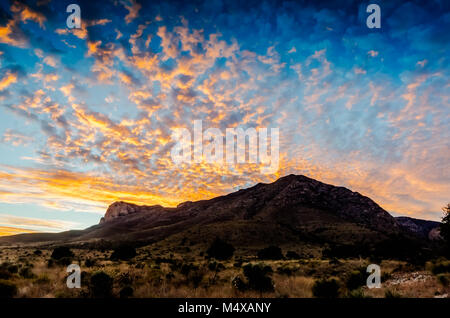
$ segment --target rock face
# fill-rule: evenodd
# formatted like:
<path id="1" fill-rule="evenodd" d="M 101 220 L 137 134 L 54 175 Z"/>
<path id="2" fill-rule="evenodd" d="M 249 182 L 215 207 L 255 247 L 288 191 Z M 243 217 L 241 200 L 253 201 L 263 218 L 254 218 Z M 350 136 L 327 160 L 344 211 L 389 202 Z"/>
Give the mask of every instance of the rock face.
<path id="1" fill-rule="evenodd" d="M 139 211 L 139 206 L 130 203 L 126 203 L 122 201 L 118 201 L 120 202 L 115 202 L 109 206 L 107 210 L 103 219 L 103 222 L 109 221 L 113 219 L 121 216 L 125 216 Z"/>
<path id="2" fill-rule="evenodd" d="M 135 213 L 149 212 L 156 210 L 161 210 L 165 209 L 160 205 L 148 206 L 141 206 L 130 203 L 127 203 L 122 201 L 118 201 L 110 205 L 107 210 L 104 217 L 100 219 L 100 224 L 114 220 L 118 218 L 131 215 Z"/>

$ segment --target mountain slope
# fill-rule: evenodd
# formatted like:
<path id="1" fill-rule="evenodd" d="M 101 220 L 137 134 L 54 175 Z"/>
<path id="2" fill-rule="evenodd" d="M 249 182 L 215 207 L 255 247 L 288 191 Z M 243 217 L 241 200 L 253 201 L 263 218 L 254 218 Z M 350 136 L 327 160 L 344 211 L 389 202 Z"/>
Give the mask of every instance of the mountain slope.
<path id="1" fill-rule="evenodd" d="M 182 203 L 177 208 L 166 208 L 159 206 L 139 206 L 122 202 L 113 203 L 109 208 L 99 224 L 82 231 L 71 231 L 53 234 L 26 234 L 0 238 L 0 244 L 37 243 L 69 243 L 94 242 L 99 240 L 120 241 L 164 242 L 174 244 L 180 240 L 188 238 L 192 244 L 202 244 L 219 236 L 246 250 L 272 244 L 294 247 L 298 246 L 349 245 L 373 245 L 396 236 L 417 237 L 416 233 L 401 225 L 398 221 L 369 198 L 347 189 L 326 184 L 304 176 L 289 175 L 269 184 L 260 183 L 255 186 L 209 200 Z"/>

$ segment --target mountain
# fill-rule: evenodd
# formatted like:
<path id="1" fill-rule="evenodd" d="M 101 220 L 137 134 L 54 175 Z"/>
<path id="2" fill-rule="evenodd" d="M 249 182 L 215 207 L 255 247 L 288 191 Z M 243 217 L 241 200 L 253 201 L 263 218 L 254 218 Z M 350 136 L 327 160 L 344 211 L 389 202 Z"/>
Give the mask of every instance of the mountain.
<path id="1" fill-rule="evenodd" d="M 438 239 L 440 235 L 439 232 L 440 222 L 424 220 L 401 216 L 403 217 L 396 217 L 397 222 L 403 227 L 409 231 L 414 233 L 420 237 L 425 239 L 434 240 Z"/>
<path id="2" fill-rule="evenodd" d="M 108 209 L 99 224 L 84 230 L 49 234 L 25 234 L 0 238 L 0 244 L 29 244 L 44 243 L 49 244 L 76 243 L 93 244 L 100 241 L 130 241 L 143 244 L 157 243 L 162 246 L 177 246 L 182 241 L 188 240 L 191 246 L 204 245 L 218 235 L 243 250 L 252 250 L 269 245 L 280 245 L 314 254 L 318 249 L 322 250 L 326 246 L 359 246 L 351 251 L 371 248 L 384 242 L 404 242 L 397 238 L 417 242 L 423 239 L 422 232 L 407 226 L 404 219 L 396 219 L 369 198 L 343 187 L 337 187 L 300 175 L 287 175 L 270 184 L 260 183 L 252 187 L 212 199 L 193 202 L 185 202 L 174 208 L 167 208 L 160 206 L 140 206 L 123 202 L 115 202 Z"/>

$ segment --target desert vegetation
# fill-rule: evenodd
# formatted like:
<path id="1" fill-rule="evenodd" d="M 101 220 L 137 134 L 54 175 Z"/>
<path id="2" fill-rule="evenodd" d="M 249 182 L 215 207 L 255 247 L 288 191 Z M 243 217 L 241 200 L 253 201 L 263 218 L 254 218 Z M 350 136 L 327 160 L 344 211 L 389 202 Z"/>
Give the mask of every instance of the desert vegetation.
<path id="1" fill-rule="evenodd" d="M 404 260 L 390 259 L 376 260 L 382 269 L 381 288 L 368 289 L 366 285 L 366 267 L 375 261 L 369 257 L 339 257 L 340 250 L 335 256 L 329 249 L 324 249 L 322 257 L 303 257 L 304 253 L 300 250 L 285 249 L 272 245 L 261 248 L 246 256 L 236 252 L 240 250 L 221 238 L 216 238 L 203 247 L 192 246 L 188 249 L 184 248 L 189 242 L 183 240 L 175 247 L 165 249 L 156 244 L 135 247 L 127 243 L 113 245 L 103 244 L 88 247 L 74 246 L 60 246 L 9 248 L 2 248 L 0 255 L 0 297 L 65 297 L 102 298 L 115 297 L 119 298 L 138 297 L 322 297 L 326 298 L 347 297 L 353 298 L 372 297 L 446 297 L 450 290 L 450 261 L 445 258 L 431 259 L 421 264 L 412 264 Z M 81 268 L 81 288 L 70 289 L 66 286 L 67 264 L 78 264 Z"/>

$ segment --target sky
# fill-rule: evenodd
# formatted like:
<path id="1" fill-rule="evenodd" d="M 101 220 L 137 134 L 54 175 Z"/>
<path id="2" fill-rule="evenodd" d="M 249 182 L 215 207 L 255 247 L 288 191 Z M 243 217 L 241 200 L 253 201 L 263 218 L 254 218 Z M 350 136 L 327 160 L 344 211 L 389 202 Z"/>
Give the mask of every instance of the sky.
<path id="1" fill-rule="evenodd" d="M 442 214 L 441 208 L 450 201 L 450 80 L 450 3 L 446 1 L 221 1 L 149 1 L 125 0 L 97 1 L 10 1 L 0 0 L 0 235 L 30 231 L 59 231 L 85 228 L 97 223 L 111 203 L 120 200 L 139 204 L 173 206 L 188 200 L 208 199 L 262 182 L 272 182 L 286 174 L 302 174 L 326 183 L 347 187 L 371 198 L 391 214 L 438 220 Z M 204 162 L 175 165 L 170 154 L 175 141 L 170 137 L 176 127 L 192 130 L 195 120 L 201 120 L 204 128 L 279 128 L 279 169 L 274 173 L 262 174 L 258 163 L 225 164 Z M 379 4 L 381 11 L 381 28 L 368 28 L 366 7 L 371 3 Z M 81 29 L 67 27 L 67 5 L 77 3 L 81 11 Z"/>

